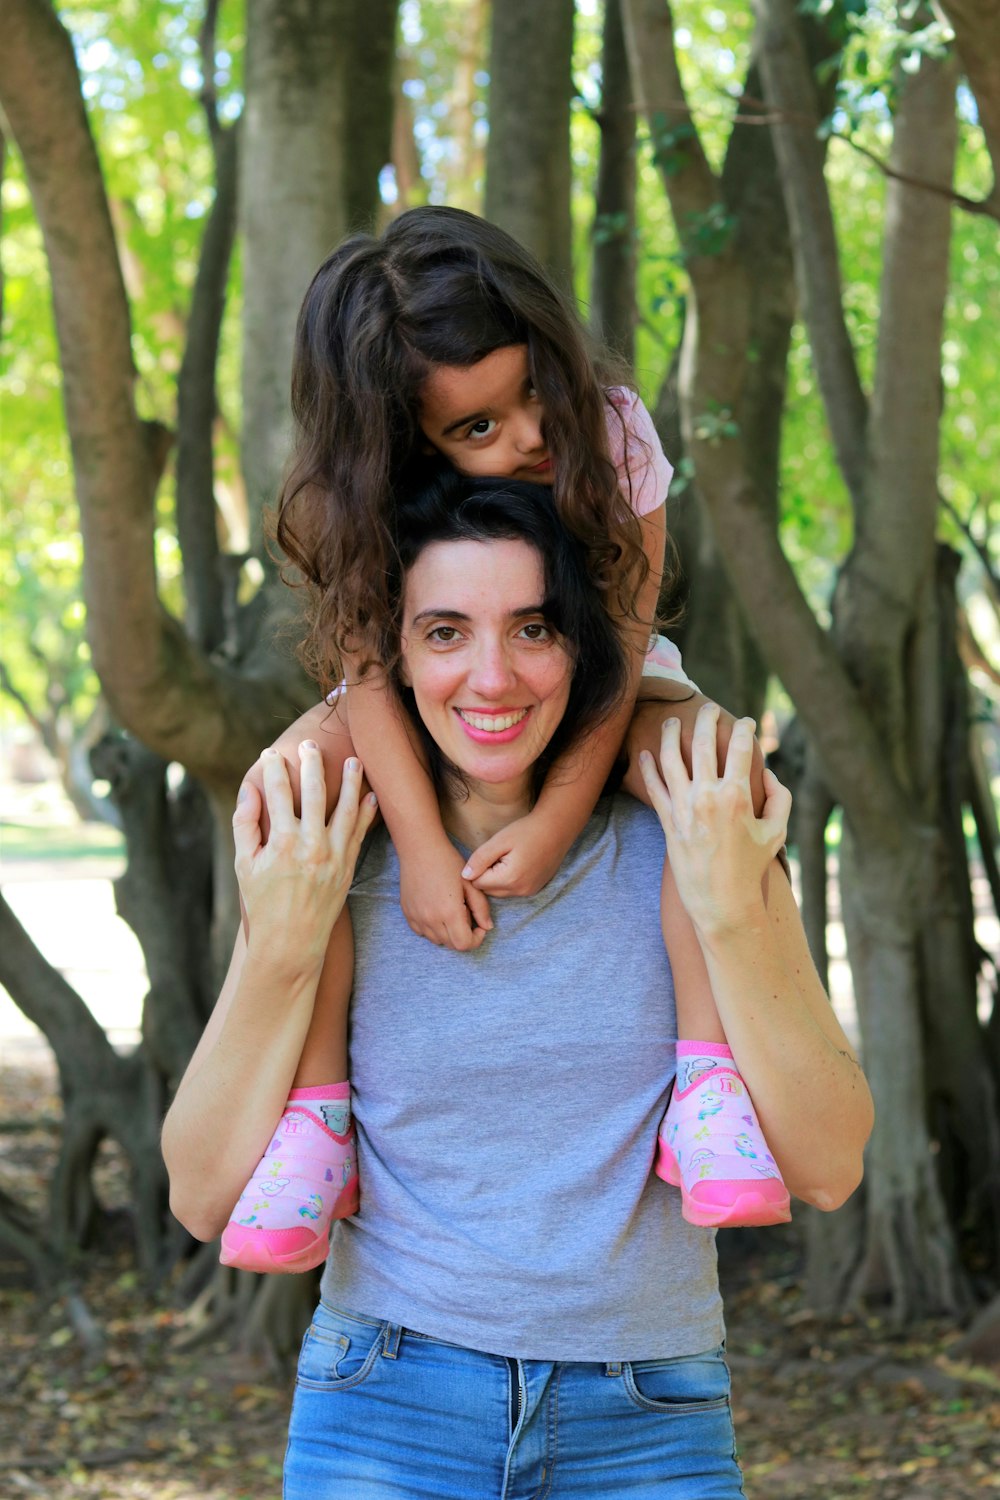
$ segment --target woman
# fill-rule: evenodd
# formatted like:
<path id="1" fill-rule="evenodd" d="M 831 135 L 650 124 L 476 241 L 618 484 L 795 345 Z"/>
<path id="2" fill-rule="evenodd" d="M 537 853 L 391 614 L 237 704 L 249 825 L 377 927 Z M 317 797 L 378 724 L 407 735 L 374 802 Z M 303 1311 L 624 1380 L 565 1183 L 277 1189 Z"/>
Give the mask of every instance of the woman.
<path id="1" fill-rule="evenodd" d="M 787 879 L 777 863 L 790 799 L 771 776 L 764 818 L 753 818 L 748 780 L 753 734 L 748 722 L 734 730 L 724 778 L 716 771 L 714 714 L 704 709 L 696 729 L 692 777 L 683 768 L 675 723 L 666 724 L 660 765 L 641 768 L 657 816 L 628 797 L 607 796 L 543 893 L 498 903 L 494 930 L 474 953 L 437 949 L 412 933 L 398 907 L 398 862 L 381 830 L 358 852 L 375 810 L 360 794 L 360 768 L 350 766 L 329 828 L 319 751 L 301 747 L 302 817 L 296 819 L 282 757 L 266 756 L 263 776 L 272 834 L 261 845 L 259 796 L 248 789 L 234 819 L 238 873 L 249 916 L 249 949 L 240 936 L 223 992 L 163 1131 L 175 1214 L 201 1239 L 217 1236 L 285 1097 L 306 1031 L 331 926 L 330 977 L 350 988 L 351 968 L 337 937 L 349 885 L 355 944 L 350 1046 L 363 1197 L 359 1214 L 338 1224 L 316 1315 L 303 1346 L 286 1463 L 286 1500 L 374 1496 L 653 1495 L 693 1500 L 742 1494 L 731 1425 L 713 1232 L 684 1222 L 677 1193 L 649 1174 L 674 1066 L 674 995 L 658 922 L 664 824 L 673 874 L 692 919 L 697 956 L 789 1189 L 820 1207 L 835 1208 L 856 1186 L 872 1113 L 867 1087 L 813 970 Z M 528 811 L 549 762 L 605 718 L 627 687 L 625 651 L 544 488 L 447 472 L 400 512 L 397 687 L 429 754 L 446 830 L 463 851 Z"/>

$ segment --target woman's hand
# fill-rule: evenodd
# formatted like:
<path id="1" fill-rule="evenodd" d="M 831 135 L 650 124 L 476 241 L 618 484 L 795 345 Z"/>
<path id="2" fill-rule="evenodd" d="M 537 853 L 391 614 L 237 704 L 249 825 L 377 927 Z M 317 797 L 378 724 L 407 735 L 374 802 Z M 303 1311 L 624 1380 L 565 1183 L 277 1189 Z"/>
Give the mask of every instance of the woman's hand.
<path id="1" fill-rule="evenodd" d="M 769 770 L 764 771 L 765 804 L 760 818 L 754 817 L 749 778 L 754 746 L 754 721 L 745 718 L 734 725 L 722 777 L 718 772 L 716 749 L 718 706 L 708 703 L 698 713 L 692 745 L 692 775 L 688 774 L 680 749 L 680 725 L 674 717 L 663 723 L 659 772 L 653 756 L 645 751 L 639 760 L 645 786 L 666 834 L 668 856 L 681 899 L 696 928 L 706 934 L 741 926 L 745 921 L 759 919 L 763 911 L 762 882 L 785 838 L 792 797 Z"/>
<path id="2" fill-rule="evenodd" d="M 332 927 L 343 909 L 363 838 L 374 820 L 377 804 L 373 793 L 361 798 L 362 767 L 354 756 L 346 761 L 340 795 L 332 816 L 327 822 L 325 778 L 321 754 L 315 741 L 308 740 L 299 745 L 301 814 L 296 816 L 290 777 L 283 757 L 274 748 L 264 751 L 260 761 L 264 798 L 252 783 L 244 781 L 233 820 L 236 872 L 249 923 L 249 945 L 308 969 L 322 964 Z M 265 844 L 261 820 L 266 809 L 271 824 Z"/>

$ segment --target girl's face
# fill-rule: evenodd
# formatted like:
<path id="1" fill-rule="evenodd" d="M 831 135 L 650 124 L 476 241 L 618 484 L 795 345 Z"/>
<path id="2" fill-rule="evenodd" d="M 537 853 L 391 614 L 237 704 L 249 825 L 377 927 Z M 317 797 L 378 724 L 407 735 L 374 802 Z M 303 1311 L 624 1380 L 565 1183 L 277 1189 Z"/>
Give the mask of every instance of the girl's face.
<path id="1" fill-rule="evenodd" d="M 543 413 L 529 376 L 527 346 L 519 345 L 497 349 L 472 366 L 436 366 L 420 390 L 420 416 L 422 431 L 433 447 L 463 473 L 475 476 L 495 476 L 551 485 L 554 473 L 542 429 Z"/>
<path id="2" fill-rule="evenodd" d="M 521 539 L 453 540 L 430 543 L 422 550 L 407 575 L 403 604 L 403 669 L 422 721 L 446 758 L 470 781 L 522 792 L 530 783 L 532 766 L 557 729 L 567 706 L 573 672 L 572 657 L 545 618 L 542 607 L 545 594 L 542 558 L 534 547 Z"/>

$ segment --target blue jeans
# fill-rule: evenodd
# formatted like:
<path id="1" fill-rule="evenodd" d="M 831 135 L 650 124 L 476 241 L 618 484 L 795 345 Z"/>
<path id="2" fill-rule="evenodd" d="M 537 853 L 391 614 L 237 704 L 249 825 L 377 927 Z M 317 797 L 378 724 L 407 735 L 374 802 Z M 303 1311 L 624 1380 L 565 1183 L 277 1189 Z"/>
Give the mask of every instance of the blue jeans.
<path id="1" fill-rule="evenodd" d="M 492 1500 L 561 1500 L 565 1497 L 658 1497 L 662 1500 L 733 1500 L 743 1495 L 729 1403 L 730 1380 L 721 1347 L 699 1355 L 663 1360 L 606 1364 L 517 1360 L 470 1350 L 320 1303 L 301 1349 L 285 1465 L 284 1500 Z"/>

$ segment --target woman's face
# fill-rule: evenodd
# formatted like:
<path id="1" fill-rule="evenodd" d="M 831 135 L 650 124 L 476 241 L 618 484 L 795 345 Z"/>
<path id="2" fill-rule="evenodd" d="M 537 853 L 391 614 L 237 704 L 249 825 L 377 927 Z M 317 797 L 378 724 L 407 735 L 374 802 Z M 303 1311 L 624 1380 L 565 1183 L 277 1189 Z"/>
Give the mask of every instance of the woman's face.
<path id="1" fill-rule="evenodd" d="M 403 605 L 403 669 L 422 721 L 443 754 L 471 783 L 528 785 L 532 766 L 550 740 L 566 711 L 573 671 L 572 657 L 543 615 L 544 571 L 539 552 L 525 540 L 452 540 L 429 543 L 407 573 Z"/>
<path id="2" fill-rule="evenodd" d="M 517 345 L 496 350 L 473 365 L 465 367 L 436 366 L 420 389 L 420 424 L 427 440 L 462 473 L 477 476 L 498 476 L 551 485 L 554 471 L 542 429 L 543 413 L 529 375 L 527 346 Z"/>

